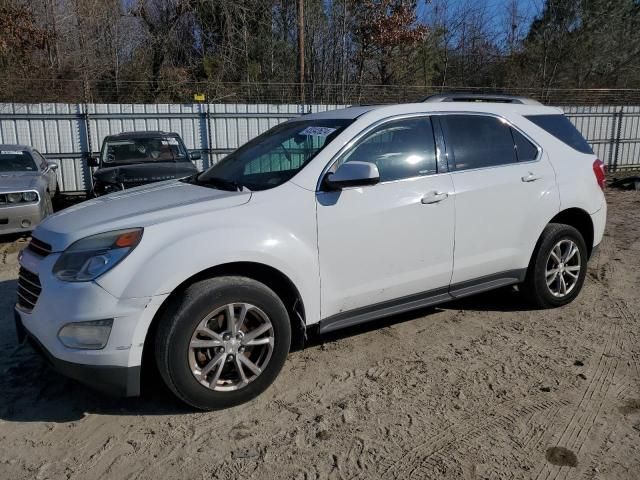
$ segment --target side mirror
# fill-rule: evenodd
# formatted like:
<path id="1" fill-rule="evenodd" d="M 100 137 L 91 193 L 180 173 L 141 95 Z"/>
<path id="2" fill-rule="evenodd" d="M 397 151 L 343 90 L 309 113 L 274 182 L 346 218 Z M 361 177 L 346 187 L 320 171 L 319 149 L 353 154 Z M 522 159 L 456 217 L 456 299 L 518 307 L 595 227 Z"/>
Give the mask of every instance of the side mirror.
<path id="1" fill-rule="evenodd" d="M 87 163 L 89 167 L 99 167 L 99 159 L 98 157 L 93 155 L 89 155 L 87 158 Z"/>
<path id="2" fill-rule="evenodd" d="M 58 168 L 58 164 L 57 164 L 53 162 L 47 162 L 47 165 L 51 170 L 56 171 Z"/>
<path id="3" fill-rule="evenodd" d="M 200 160 L 202 157 L 202 155 L 200 151 L 191 151 L 189 154 L 190 159 L 193 160 Z"/>
<path id="4" fill-rule="evenodd" d="M 367 186 L 376 184 L 380 181 L 378 168 L 374 163 L 364 162 L 352 161 L 354 162 L 347 162 L 338 167 L 335 173 L 328 173 L 323 180 L 323 185 L 326 190 L 340 190 L 348 187 Z"/>

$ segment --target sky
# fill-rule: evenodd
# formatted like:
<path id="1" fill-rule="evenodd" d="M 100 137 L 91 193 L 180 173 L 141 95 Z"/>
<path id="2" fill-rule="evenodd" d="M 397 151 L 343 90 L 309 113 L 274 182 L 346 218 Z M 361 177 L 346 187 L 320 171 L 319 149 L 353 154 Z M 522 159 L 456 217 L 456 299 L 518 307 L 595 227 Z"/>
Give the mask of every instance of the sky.
<path id="1" fill-rule="evenodd" d="M 442 8 L 445 4 L 449 15 L 453 16 L 457 12 L 465 9 L 482 10 L 486 10 L 487 17 L 491 19 L 487 27 L 491 31 L 499 35 L 504 32 L 508 24 L 508 13 L 513 0 L 419 0 L 418 7 L 418 13 L 419 17 L 427 19 L 432 16 L 436 8 Z M 544 0 L 515 0 L 519 21 L 521 28 L 521 34 L 526 34 L 533 19 L 542 11 Z"/>

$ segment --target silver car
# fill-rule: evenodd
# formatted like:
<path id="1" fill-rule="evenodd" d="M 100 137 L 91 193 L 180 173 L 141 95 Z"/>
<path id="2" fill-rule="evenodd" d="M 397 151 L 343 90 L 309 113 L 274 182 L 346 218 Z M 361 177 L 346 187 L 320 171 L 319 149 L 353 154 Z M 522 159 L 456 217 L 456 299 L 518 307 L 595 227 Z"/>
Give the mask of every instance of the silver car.
<path id="1" fill-rule="evenodd" d="M 44 157 L 36 150 L 25 145 L 0 144 L 0 235 L 5 234 L 27 232 L 32 230 L 40 221 L 53 212 L 52 199 L 58 192 L 58 185 L 56 173 L 57 165 L 46 161 Z"/>

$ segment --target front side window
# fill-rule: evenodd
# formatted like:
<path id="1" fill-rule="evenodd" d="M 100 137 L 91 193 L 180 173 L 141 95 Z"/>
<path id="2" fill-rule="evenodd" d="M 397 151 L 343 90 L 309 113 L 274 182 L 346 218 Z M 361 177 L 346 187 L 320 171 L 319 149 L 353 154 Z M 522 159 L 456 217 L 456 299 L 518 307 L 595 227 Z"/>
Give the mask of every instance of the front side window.
<path id="1" fill-rule="evenodd" d="M 0 172 L 30 172 L 37 171 L 37 167 L 31 155 L 27 151 L 13 150 L 0 150 Z"/>
<path id="2" fill-rule="evenodd" d="M 492 116 L 476 115 L 442 115 L 441 122 L 446 138 L 446 142 L 450 165 L 453 170 L 463 170 L 503 165 L 517 162 L 516 151 L 514 147 L 514 141 L 509 124 L 501 119 Z"/>
<path id="3" fill-rule="evenodd" d="M 35 157 L 35 158 L 40 165 L 41 170 L 45 171 L 48 166 L 46 159 L 40 153 L 40 152 L 34 150 L 33 152 Z"/>
<path id="4" fill-rule="evenodd" d="M 187 152 L 181 142 L 176 137 L 149 137 L 145 138 L 121 139 L 106 140 L 102 150 L 102 161 L 106 164 L 116 164 L 150 162 L 163 162 L 184 161 L 188 160 Z"/>
<path id="5" fill-rule="evenodd" d="M 369 162 L 377 166 L 381 182 L 391 181 L 428 175 L 437 173 L 436 160 L 436 151 L 432 125 L 429 117 L 419 117 L 392 121 L 384 124 L 371 132 L 342 158 L 339 163 L 354 161 Z"/>
<path id="6" fill-rule="evenodd" d="M 250 141 L 201 174 L 185 181 L 196 184 L 231 190 L 239 190 L 245 187 L 251 190 L 263 190 L 275 187 L 289 180 L 303 168 L 347 126 L 351 123 L 352 119 L 318 119 L 314 120 L 299 120 L 282 123 Z"/>

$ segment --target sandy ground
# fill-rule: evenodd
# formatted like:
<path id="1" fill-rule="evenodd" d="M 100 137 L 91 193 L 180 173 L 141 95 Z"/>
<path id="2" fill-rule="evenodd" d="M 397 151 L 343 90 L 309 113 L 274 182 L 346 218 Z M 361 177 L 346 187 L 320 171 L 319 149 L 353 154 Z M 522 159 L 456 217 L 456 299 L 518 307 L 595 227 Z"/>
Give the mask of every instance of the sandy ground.
<path id="1" fill-rule="evenodd" d="M 640 192 L 609 192 L 610 217 L 605 239 L 591 265 L 585 288 L 575 303 L 550 312 L 524 310 L 517 294 L 511 288 L 399 317 L 332 337 L 291 355 L 275 385 L 255 401 L 237 408 L 213 413 L 194 412 L 182 407 L 160 388 L 145 399 L 109 399 L 50 371 L 27 347 L 16 349 L 12 312 L 16 284 L 18 240 L 0 245 L 0 479 L 175 478 L 245 478 L 348 479 L 352 478 L 453 479 L 639 479 L 640 467 Z"/>

